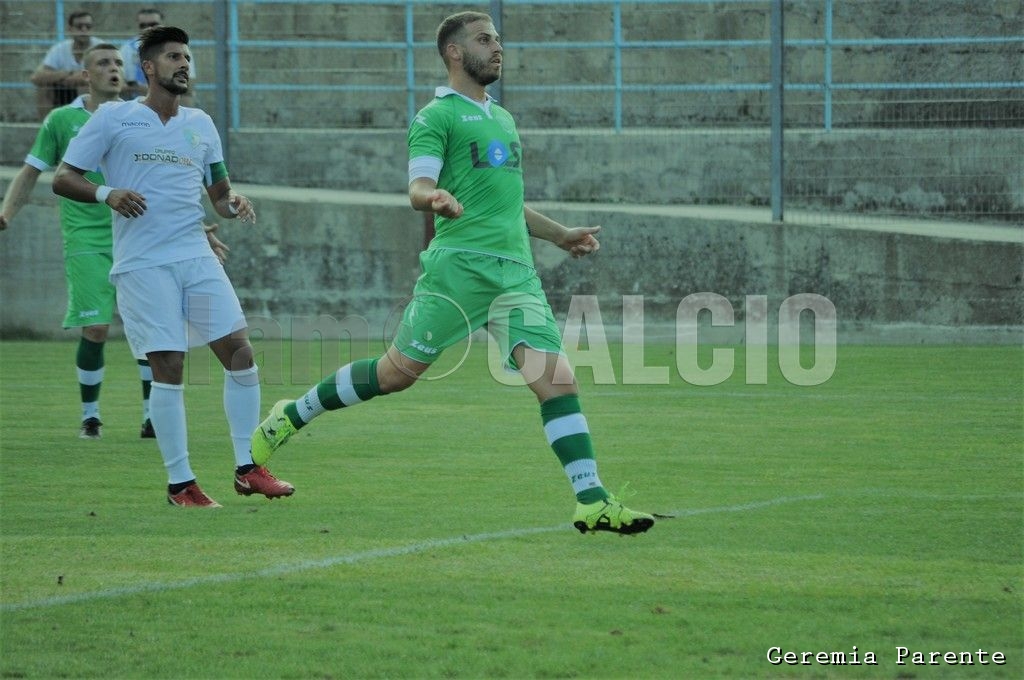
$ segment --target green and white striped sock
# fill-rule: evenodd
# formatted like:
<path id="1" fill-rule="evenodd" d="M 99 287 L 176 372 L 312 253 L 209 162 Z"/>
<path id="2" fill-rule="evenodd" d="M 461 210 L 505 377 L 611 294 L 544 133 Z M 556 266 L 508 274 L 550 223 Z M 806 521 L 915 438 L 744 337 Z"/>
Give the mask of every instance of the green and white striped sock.
<path id="1" fill-rule="evenodd" d="M 584 503 L 592 503 L 609 498 L 598 476 L 592 441 L 587 422 L 581 411 L 578 395 L 564 395 L 544 401 L 540 407 L 545 433 L 549 443 L 563 466 L 579 502 Z"/>

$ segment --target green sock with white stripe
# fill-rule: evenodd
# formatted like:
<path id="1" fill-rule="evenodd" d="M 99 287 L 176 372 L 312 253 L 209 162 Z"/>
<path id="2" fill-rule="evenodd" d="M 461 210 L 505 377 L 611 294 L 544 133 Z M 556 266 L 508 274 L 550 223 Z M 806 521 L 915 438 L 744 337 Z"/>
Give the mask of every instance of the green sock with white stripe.
<path id="1" fill-rule="evenodd" d="M 592 441 L 586 419 L 581 411 L 578 395 L 564 395 L 544 401 L 540 407 L 545 433 L 549 443 L 563 466 L 579 502 L 587 504 L 607 499 L 609 495 L 602 485 L 598 476 Z"/>
<path id="2" fill-rule="evenodd" d="M 82 336 L 77 349 L 76 364 L 82 407 L 82 420 L 92 417 L 99 418 L 99 400 L 100 390 L 104 374 L 104 343 L 96 343 Z"/>
<path id="3" fill-rule="evenodd" d="M 285 406 L 285 413 L 296 429 L 300 429 L 316 417 L 326 412 L 356 405 L 382 394 L 378 383 L 376 371 L 378 358 L 355 361 L 342 367 L 309 390 L 304 396 Z"/>

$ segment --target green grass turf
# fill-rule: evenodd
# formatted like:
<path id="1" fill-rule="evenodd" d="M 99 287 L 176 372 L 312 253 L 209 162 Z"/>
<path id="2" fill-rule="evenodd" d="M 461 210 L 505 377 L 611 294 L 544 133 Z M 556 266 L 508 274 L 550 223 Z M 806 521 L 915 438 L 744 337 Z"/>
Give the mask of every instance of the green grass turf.
<path id="1" fill-rule="evenodd" d="M 671 367 L 669 385 L 594 384 L 590 368 L 579 371 L 584 406 L 597 446 L 601 477 L 614 491 L 629 480 L 634 507 L 673 515 L 642 536 L 579 535 L 569 525 L 573 502 L 567 481 L 543 438 L 536 401 L 526 389 L 498 385 L 478 350 L 451 376 L 317 420 L 271 460 L 271 469 L 299 489 L 292 498 L 275 501 L 235 496 L 231 487 L 232 458 L 221 405 L 221 379 L 204 349 L 192 355 L 186 396 L 193 467 L 207 492 L 226 506 L 218 511 L 171 509 L 164 500 L 165 477 L 155 442 L 137 439 L 140 411 L 136 368 L 122 342 L 108 345 L 101 441 L 79 441 L 73 343 L 0 343 L 0 584 L 0 677 L 207 678 L 545 677 L 616 678 L 957 678 L 1022 677 L 1022 538 L 1024 526 L 1024 416 L 1020 347 L 840 347 L 835 375 L 821 386 L 797 387 L 771 368 L 767 385 L 745 385 L 741 350 L 732 379 L 713 387 L 697 387 L 680 380 L 671 346 L 648 346 L 646 364 Z M 338 351 L 260 341 L 264 411 L 278 398 L 298 396 L 334 364 Z M 765 655 L 773 645 L 788 651 L 874 653 L 878 665 L 770 665 Z M 922 652 L 1002 652 L 1006 665 L 896 665 L 896 646 Z"/>

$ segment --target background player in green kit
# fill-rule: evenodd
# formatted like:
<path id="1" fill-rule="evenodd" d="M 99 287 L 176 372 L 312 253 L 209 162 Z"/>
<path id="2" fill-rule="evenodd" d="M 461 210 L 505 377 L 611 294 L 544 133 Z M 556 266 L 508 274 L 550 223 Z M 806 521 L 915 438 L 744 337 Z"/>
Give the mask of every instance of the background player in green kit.
<path id="1" fill-rule="evenodd" d="M 570 479 L 577 501 L 573 524 L 581 532 L 603 530 L 626 534 L 642 533 L 654 525 L 654 516 L 628 509 L 606 491 L 599 478 L 587 422 L 581 411 L 575 379 L 562 348 L 560 334 L 533 265 L 529 236 L 548 240 L 578 258 L 598 250 L 597 228 L 568 228 L 524 205 L 522 148 L 513 118 L 484 92 L 486 86 L 501 77 L 502 46 L 489 15 L 465 11 L 444 19 L 437 32 L 437 46 L 448 70 L 449 86 L 436 89 L 436 98 L 419 112 L 409 129 L 409 196 L 413 208 L 436 214 L 436 236 L 421 256 L 422 271 L 394 342 L 381 358 L 356 361 L 339 369 L 296 401 L 279 401 L 252 436 L 253 462 L 261 464 L 299 429 L 323 413 L 411 387 L 445 349 L 484 326 L 499 342 L 508 365 L 521 371 L 538 398 L 545 435 Z"/>
<path id="2" fill-rule="evenodd" d="M 95 439 L 101 437 L 99 398 L 104 372 L 104 348 L 115 306 L 115 289 L 109 278 L 112 261 L 112 220 L 110 208 L 104 204 L 85 203 L 59 198 L 60 216 L 68 293 L 68 306 L 63 324 L 65 328 L 83 328 L 76 356 L 82 406 L 81 438 Z M 101 104 L 119 100 L 124 85 L 123 56 L 113 44 L 103 43 L 89 48 L 83 56 L 84 73 L 89 85 L 89 93 L 48 113 L 22 168 L 8 187 L 0 216 L 0 230 L 6 229 L 29 198 L 41 172 L 57 167 L 70 141 Z M 143 398 L 143 421 L 140 434 L 142 438 L 156 438 L 149 416 L 149 403 L 152 375 L 148 360 L 138 359 Z M 207 225 L 208 241 L 219 258 L 225 257 L 228 248 L 213 235 L 216 225 Z M 96 183 L 103 184 L 103 177 L 98 171 L 85 175 Z"/>
<path id="3" fill-rule="evenodd" d="M 63 324 L 65 328 L 83 328 L 76 359 L 82 405 L 81 438 L 97 438 L 101 437 L 99 395 L 104 372 L 104 348 L 115 305 L 115 289 L 108 279 L 112 261 L 111 211 L 106 205 L 81 203 L 61 198 L 59 202 L 69 306 Z M 84 73 L 89 83 L 89 94 L 80 96 L 70 104 L 53 110 L 47 115 L 21 170 L 8 188 L 0 217 L 0 231 L 7 227 L 30 196 L 41 172 L 57 166 L 71 140 L 100 104 L 119 100 L 124 81 L 122 56 L 113 44 L 101 43 L 88 49 L 83 56 Z M 155 436 L 148 418 L 148 395 L 152 376 L 147 362 L 140 359 L 140 377 L 143 382 L 143 423 L 141 436 L 148 439 Z M 94 172 L 89 175 L 96 182 L 103 184 L 102 175 Z"/>

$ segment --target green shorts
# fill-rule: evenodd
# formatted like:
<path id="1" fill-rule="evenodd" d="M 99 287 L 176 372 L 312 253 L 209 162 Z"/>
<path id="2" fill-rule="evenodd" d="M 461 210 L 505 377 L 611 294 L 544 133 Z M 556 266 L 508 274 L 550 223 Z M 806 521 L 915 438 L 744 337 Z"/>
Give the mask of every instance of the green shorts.
<path id="1" fill-rule="evenodd" d="M 65 258 L 65 270 L 68 293 L 68 303 L 66 315 L 63 324 L 63 328 L 73 328 L 111 323 L 115 307 L 115 288 L 109 280 L 109 275 L 112 265 L 112 256 L 108 253 L 88 253 Z"/>
<path id="2" fill-rule="evenodd" d="M 516 367 L 510 352 L 521 343 L 538 351 L 562 353 L 561 334 L 534 268 L 512 260 L 468 251 L 437 249 L 424 251 L 420 256 L 422 271 L 396 334 L 394 345 L 403 354 L 422 363 L 432 364 L 445 349 L 465 338 L 479 328 L 486 328 L 499 345 L 501 355 L 509 366 Z"/>

